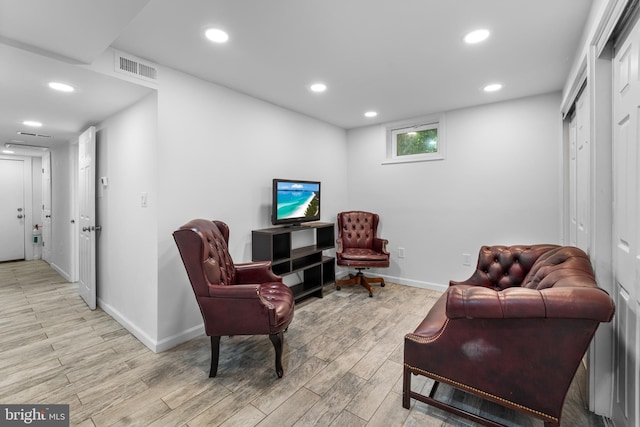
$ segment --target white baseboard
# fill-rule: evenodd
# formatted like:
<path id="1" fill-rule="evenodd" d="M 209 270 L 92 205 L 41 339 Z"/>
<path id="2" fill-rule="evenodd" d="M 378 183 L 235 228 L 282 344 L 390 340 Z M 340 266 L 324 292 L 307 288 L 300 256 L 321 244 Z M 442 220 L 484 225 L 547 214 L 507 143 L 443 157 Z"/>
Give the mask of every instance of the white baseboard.
<path id="1" fill-rule="evenodd" d="M 147 347 L 155 353 L 156 353 L 156 340 L 151 337 L 139 328 L 117 310 L 99 298 L 97 300 L 97 305 L 119 323 Z"/>
<path id="2" fill-rule="evenodd" d="M 440 284 L 403 278 L 385 275 L 377 274 L 377 275 L 373 274 L 371 275 L 381 277 L 390 282 L 420 288 L 443 292 L 448 288 L 448 286 Z"/>
<path id="3" fill-rule="evenodd" d="M 73 282 L 69 274 L 54 263 L 49 263 L 50 267 L 53 269 L 67 281 L 69 282 Z"/>
<path id="4" fill-rule="evenodd" d="M 205 335 L 204 323 L 202 323 L 178 334 L 172 336 L 161 340 L 157 342 L 156 347 L 156 352 L 160 352 L 165 351 L 174 347 L 184 342 L 186 342 L 194 338 L 199 337 Z"/>
<path id="5" fill-rule="evenodd" d="M 117 310 L 102 300 L 98 298 L 97 302 L 99 307 L 113 318 L 153 352 L 156 353 L 165 351 L 191 339 L 204 335 L 204 324 L 197 325 L 180 333 L 159 341 L 153 338 L 134 324 L 130 320 Z"/>
<path id="6" fill-rule="evenodd" d="M 415 287 L 437 291 L 442 292 L 446 291 L 448 287 L 447 285 L 415 280 L 398 277 L 387 275 L 369 272 L 366 274 L 375 277 L 381 277 L 390 282 Z M 348 274 L 349 270 L 345 268 L 340 268 L 336 270 L 336 280 L 340 275 L 344 275 Z"/>

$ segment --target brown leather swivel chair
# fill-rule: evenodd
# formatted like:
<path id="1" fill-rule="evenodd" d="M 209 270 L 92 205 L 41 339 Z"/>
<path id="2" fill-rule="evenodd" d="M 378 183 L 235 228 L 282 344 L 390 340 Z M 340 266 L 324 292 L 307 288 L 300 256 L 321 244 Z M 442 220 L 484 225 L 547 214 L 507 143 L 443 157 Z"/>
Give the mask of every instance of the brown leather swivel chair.
<path id="1" fill-rule="evenodd" d="M 361 270 L 369 268 L 384 268 L 389 267 L 390 254 L 386 249 L 387 240 L 376 237 L 379 221 L 379 215 L 374 213 L 359 211 L 342 212 L 337 215 L 338 233 L 336 257 L 338 265 L 354 268 L 359 271 L 355 275 L 350 274 L 349 279 L 341 280 L 336 280 L 336 289 L 340 290 L 342 286 L 360 285 L 369 291 L 369 297 L 373 296 L 372 283 L 379 283 L 383 288 L 385 283 L 383 278 L 375 278 L 365 277 Z"/>
<path id="2" fill-rule="evenodd" d="M 268 334 L 276 353 L 275 365 L 278 378 L 283 376 L 282 355 L 284 340 L 283 334 L 292 320 L 294 312 L 294 301 L 292 291 L 282 283 L 282 278 L 272 273 L 270 261 L 266 261 L 240 264 L 234 264 L 228 251 L 229 228 L 224 222 L 201 219 L 195 219 L 180 227 L 173 235 L 184 264 L 203 318 L 206 334 L 211 336 L 211 359 L 210 378 L 217 375 L 220 339 L 222 335 L 253 335 Z"/>

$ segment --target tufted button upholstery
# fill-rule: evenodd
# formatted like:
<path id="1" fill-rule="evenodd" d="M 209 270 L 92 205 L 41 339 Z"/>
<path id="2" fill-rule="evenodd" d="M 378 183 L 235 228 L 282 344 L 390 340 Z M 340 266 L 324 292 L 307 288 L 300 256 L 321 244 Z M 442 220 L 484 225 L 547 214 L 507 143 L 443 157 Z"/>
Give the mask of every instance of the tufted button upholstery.
<path id="1" fill-rule="evenodd" d="M 383 268 L 389 266 L 389 261 L 390 255 L 386 249 L 387 240 L 377 237 L 379 221 L 379 216 L 373 213 L 361 211 L 340 212 L 337 217 L 338 225 L 338 246 L 336 254 L 338 265 L 353 267 L 367 267 L 365 268 L 378 267 Z"/>
<path id="2" fill-rule="evenodd" d="M 217 372 L 217 352 L 219 348 L 219 337 L 225 335 L 246 335 L 269 334 L 276 350 L 276 371 L 280 377 L 283 372 L 281 362 L 283 335 L 293 318 L 294 310 L 294 301 L 291 289 L 282 283 L 282 278 L 274 274 L 268 261 L 239 264 L 234 264 L 228 249 L 229 229 L 225 222 L 195 219 L 182 226 L 173 235 L 177 245 L 203 318 L 206 334 L 217 339 L 212 340 L 212 358 L 211 377 Z"/>
<path id="3" fill-rule="evenodd" d="M 554 245 L 518 245 L 514 246 L 482 246 L 479 252 L 477 267 L 472 277 L 466 281 L 474 285 L 487 287 L 496 290 L 502 290 L 510 287 L 519 286 L 523 281 L 531 268 L 541 254 L 559 246 Z M 451 281 L 452 285 L 460 282 Z"/>
<path id="4" fill-rule="evenodd" d="M 341 286 L 360 285 L 369 291 L 369 297 L 373 296 L 371 283 L 378 283 L 382 286 L 386 286 L 382 277 L 369 278 L 363 275 L 362 270 L 368 268 L 384 268 L 389 266 L 390 255 L 386 248 L 388 240 L 377 237 L 379 218 L 378 214 L 362 211 L 348 211 L 337 214 L 338 230 L 336 261 L 338 265 L 355 268 L 359 272 L 355 275 L 350 275 L 347 280 L 336 280 L 336 287 L 339 291 Z"/>
<path id="5" fill-rule="evenodd" d="M 410 399 L 414 398 L 460 415 L 459 410 L 433 398 L 411 390 L 411 373 L 434 379 L 436 385 L 441 382 L 502 405 L 542 419 L 548 426 L 559 426 L 562 408 L 567 391 L 599 324 L 612 321 L 615 311 L 613 300 L 596 282 L 588 255 L 577 247 L 550 245 L 518 245 L 514 246 L 483 246 L 480 250 L 476 269 L 470 278 L 462 282 L 453 281 L 414 331 L 405 335 L 404 364 L 403 407 L 409 408 Z M 472 415 L 466 418 L 485 424 Z"/>

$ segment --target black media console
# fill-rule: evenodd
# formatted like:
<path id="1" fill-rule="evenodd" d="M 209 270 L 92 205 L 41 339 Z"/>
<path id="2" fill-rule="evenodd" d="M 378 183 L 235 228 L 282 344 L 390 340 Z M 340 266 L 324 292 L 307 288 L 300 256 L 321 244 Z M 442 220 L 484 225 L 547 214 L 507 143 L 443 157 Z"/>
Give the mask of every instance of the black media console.
<path id="1" fill-rule="evenodd" d="M 272 271 L 277 275 L 284 276 L 295 273 L 302 272 L 303 282 L 291 286 L 296 301 L 311 295 L 322 298 L 323 285 L 335 283 L 335 257 L 324 256 L 323 251 L 333 249 L 335 240 L 334 223 L 316 222 L 309 222 L 298 226 L 276 227 L 252 231 L 252 261 L 272 261 Z M 292 233 L 313 230 L 315 234 L 315 244 L 307 246 L 292 248 Z"/>

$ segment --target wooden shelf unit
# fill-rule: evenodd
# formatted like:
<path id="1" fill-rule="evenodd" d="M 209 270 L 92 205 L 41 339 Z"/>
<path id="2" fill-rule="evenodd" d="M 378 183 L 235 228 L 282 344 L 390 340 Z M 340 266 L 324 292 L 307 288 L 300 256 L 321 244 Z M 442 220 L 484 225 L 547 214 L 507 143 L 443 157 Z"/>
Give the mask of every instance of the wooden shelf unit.
<path id="1" fill-rule="evenodd" d="M 335 228 L 333 223 L 320 222 L 302 223 L 298 226 L 285 226 L 262 229 L 252 231 L 252 261 L 271 261 L 273 273 L 282 276 L 302 272 L 302 282 L 291 286 L 296 301 L 311 295 L 323 298 L 322 290 L 325 285 L 335 283 L 335 261 L 334 257 L 327 256 L 322 253 L 335 247 Z M 314 230 L 315 243 L 311 245 L 292 248 L 292 233 Z"/>

